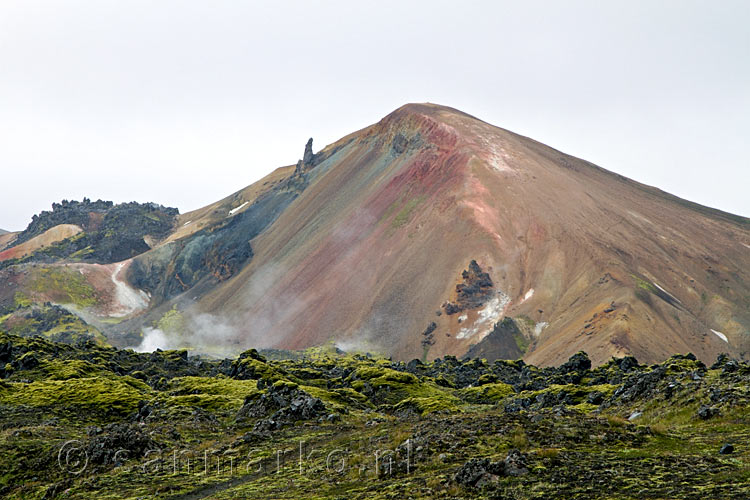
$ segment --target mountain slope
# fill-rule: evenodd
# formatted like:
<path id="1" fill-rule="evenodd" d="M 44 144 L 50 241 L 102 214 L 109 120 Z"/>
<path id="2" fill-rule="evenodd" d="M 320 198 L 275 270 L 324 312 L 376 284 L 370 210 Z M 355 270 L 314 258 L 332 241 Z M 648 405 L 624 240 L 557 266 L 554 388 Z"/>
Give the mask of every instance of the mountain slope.
<path id="1" fill-rule="evenodd" d="M 411 104 L 313 154 L 308 142 L 303 159 L 212 205 L 180 216 L 172 232 L 150 249 L 113 267 L 68 262 L 55 265 L 74 266 L 85 276 L 99 276 L 93 285 L 99 305 L 81 311 L 118 345 L 137 345 L 143 328 L 158 325 L 162 347 L 185 346 L 224 353 L 250 347 L 301 348 L 334 340 L 342 347 L 377 350 L 401 359 L 432 358 L 444 355 L 523 358 L 536 364 L 559 364 L 581 349 L 588 352 L 595 364 L 629 353 L 646 362 L 665 359 L 673 353 L 691 351 L 707 362 L 723 351 L 742 357 L 750 345 L 750 221 L 674 197 L 450 108 L 429 104 Z M 126 296 L 148 297 L 147 303 L 127 308 L 112 290 L 113 282 L 127 290 Z M 37 299 L 31 281 L 15 270 L 7 271 Z M 123 311 L 116 324 L 108 320 L 112 311 Z"/>
<path id="2" fill-rule="evenodd" d="M 0 231 L 0 250 L 2 250 L 8 246 L 15 241 L 17 234 L 18 233 L 5 231 Z"/>
<path id="3" fill-rule="evenodd" d="M 24 257 L 40 249 L 61 241 L 65 240 L 74 236 L 82 231 L 81 227 L 73 224 L 60 224 L 47 230 L 42 233 L 12 247 L 4 251 L 0 251 L 0 261 L 11 259 Z"/>
<path id="4" fill-rule="evenodd" d="M 662 359 L 674 352 L 692 351 L 708 360 L 721 351 L 744 352 L 747 348 L 750 254 L 748 220 L 688 203 L 449 108 L 430 105 L 407 105 L 370 127 L 337 143 L 338 152 L 316 167 L 309 186 L 252 244 L 256 255 L 245 269 L 200 300 L 199 309 L 224 317 L 237 317 L 247 328 L 239 338 L 280 347 L 298 348 L 335 339 L 346 344 L 374 347 L 403 358 L 463 353 L 482 339 L 505 314 L 535 322 L 527 358 L 536 363 L 559 363 L 583 348 L 599 363 L 612 355 L 634 354 L 644 360 Z M 471 260 L 476 260 L 490 273 L 497 294 L 480 307 L 458 314 L 436 316 L 435 311 L 456 296 L 455 286 Z M 436 326 L 426 347 L 422 334 L 434 320 Z M 728 343 L 710 329 L 724 333 Z"/>

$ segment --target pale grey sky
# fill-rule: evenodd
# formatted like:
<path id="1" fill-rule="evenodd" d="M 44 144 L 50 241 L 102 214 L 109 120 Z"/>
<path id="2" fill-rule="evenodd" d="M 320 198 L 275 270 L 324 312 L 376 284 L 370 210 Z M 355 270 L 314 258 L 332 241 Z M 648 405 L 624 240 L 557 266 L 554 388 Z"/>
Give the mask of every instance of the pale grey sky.
<path id="1" fill-rule="evenodd" d="M 624 175 L 700 203 L 750 217 L 750 1 L 423 1 L 346 1 L 298 2 L 106 0 L 74 1 L 1 0 L 0 19 L 0 229 L 21 230 L 34 214 L 64 198 L 154 201 L 187 211 L 214 201 L 248 185 L 276 167 L 296 162 L 308 137 L 315 137 L 315 150 L 377 120 L 404 103 L 426 101 L 449 105 Z"/>

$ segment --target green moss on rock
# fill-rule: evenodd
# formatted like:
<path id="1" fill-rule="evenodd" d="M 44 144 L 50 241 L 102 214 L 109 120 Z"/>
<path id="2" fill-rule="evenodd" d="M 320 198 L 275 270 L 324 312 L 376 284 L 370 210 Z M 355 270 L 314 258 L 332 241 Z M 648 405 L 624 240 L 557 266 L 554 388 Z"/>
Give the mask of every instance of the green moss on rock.
<path id="1" fill-rule="evenodd" d="M 81 360 L 52 360 L 43 362 L 42 368 L 49 380 L 63 380 L 87 378 L 103 373 L 101 367 L 87 361 Z"/>
<path id="2" fill-rule="evenodd" d="M 390 383 L 411 384 L 417 383 L 418 379 L 413 375 L 409 373 L 401 372 L 388 368 L 372 366 L 356 369 L 355 375 L 357 379 L 368 381 L 372 386 L 386 385 Z"/>
<path id="3" fill-rule="evenodd" d="M 10 384 L 11 388 L 0 395 L 0 403 L 51 409 L 84 416 L 89 413 L 98 416 L 109 415 L 118 415 L 123 416 L 135 411 L 139 401 L 149 396 L 150 389 L 143 383 L 129 377 L 112 378 L 101 376 L 86 378 L 73 378 L 65 380 L 45 380 L 28 383 L 17 382 Z"/>
<path id="4" fill-rule="evenodd" d="M 477 387 L 470 387 L 458 391 L 458 396 L 465 401 L 476 404 L 493 404 L 501 401 L 515 393 L 511 385 L 503 383 L 493 383 L 484 385 Z"/>
<path id="5" fill-rule="evenodd" d="M 212 377 L 205 377 L 189 376 L 175 378 L 169 381 L 167 389 L 170 397 L 168 402 L 184 406 L 196 406 L 207 410 L 230 409 L 238 409 L 248 395 L 258 392 L 256 380 L 237 380 L 222 376 Z"/>

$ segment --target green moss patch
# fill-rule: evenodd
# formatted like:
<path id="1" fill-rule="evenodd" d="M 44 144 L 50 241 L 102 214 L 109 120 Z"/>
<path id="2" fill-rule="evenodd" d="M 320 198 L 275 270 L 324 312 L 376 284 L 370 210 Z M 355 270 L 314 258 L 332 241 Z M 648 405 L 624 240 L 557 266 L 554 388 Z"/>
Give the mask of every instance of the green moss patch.
<path id="1" fill-rule="evenodd" d="M 404 226 L 409 223 L 413 216 L 415 210 L 419 205 L 423 203 L 426 197 L 423 195 L 408 199 L 404 204 L 402 198 L 390 205 L 383 215 L 383 219 L 387 219 L 391 217 L 400 204 L 401 207 L 390 222 L 390 232 L 391 232 Z"/>
<path id="2" fill-rule="evenodd" d="M 175 306 L 164 314 L 154 325 L 157 328 L 165 332 L 176 333 L 182 333 L 185 329 L 186 322 L 182 313 Z"/>
<path id="3" fill-rule="evenodd" d="M 16 292 L 14 296 L 14 304 L 16 308 L 20 308 L 31 307 L 32 303 L 31 299 L 22 292 Z"/>
<path id="4" fill-rule="evenodd" d="M 197 406 L 207 410 L 216 409 L 238 409 L 242 404 L 246 396 L 253 394 L 258 392 L 256 380 L 236 380 L 222 376 L 212 377 L 198 377 L 190 376 L 174 378 L 170 381 L 167 389 L 170 403 L 185 406 Z"/>
<path id="5" fill-rule="evenodd" d="M 100 376 L 88 378 L 73 378 L 65 380 L 46 380 L 27 383 L 12 383 L 9 388 L 0 393 L 0 403 L 61 410 L 82 416 L 88 413 L 100 416 L 107 415 L 126 415 L 135 411 L 139 401 L 149 396 L 150 389 L 145 384 L 130 377 L 110 378 Z"/>
<path id="6" fill-rule="evenodd" d="M 458 396 L 465 401 L 476 404 L 493 404 L 501 401 L 516 392 L 513 389 L 509 384 L 501 383 L 492 383 L 475 387 L 471 387 L 463 389 L 457 392 Z"/>
<path id="7" fill-rule="evenodd" d="M 301 386 L 300 388 L 312 396 L 320 399 L 330 408 L 339 411 L 348 411 L 348 409 L 355 409 L 372 408 L 373 406 L 367 397 L 352 389 L 348 388 L 342 388 L 331 390 L 323 389 L 319 387 L 307 386 Z"/>
<path id="8" fill-rule="evenodd" d="M 368 381 L 373 387 L 392 383 L 407 384 L 415 384 L 419 381 L 415 376 L 409 373 L 401 372 L 388 368 L 373 366 L 369 366 L 358 369 L 355 373 L 357 379 Z"/>
<path id="9" fill-rule="evenodd" d="M 85 360 L 52 360 L 43 362 L 42 369 L 49 380 L 63 380 L 87 378 L 100 374 L 104 371 L 98 366 Z"/>
<path id="10" fill-rule="evenodd" d="M 84 276 L 77 270 L 62 266 L 37 268 L 32 275 L 31 288 L 34 292 L 47 295 L 54 295 L 55 299 L 60 302 L 73 304 L 83 308 L 92 306 L 96 304 L 96 291 L 86 280 Z"/>

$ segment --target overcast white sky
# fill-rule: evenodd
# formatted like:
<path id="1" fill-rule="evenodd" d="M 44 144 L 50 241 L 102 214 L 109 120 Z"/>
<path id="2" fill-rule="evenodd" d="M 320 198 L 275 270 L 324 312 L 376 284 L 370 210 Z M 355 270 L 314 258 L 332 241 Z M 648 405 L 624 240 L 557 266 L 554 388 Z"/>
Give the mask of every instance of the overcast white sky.
<path id="1" fill-rule="evenodd" d="M 750 1 L 586 1 L 462 2 L 352 1 L 297 2 L 108 0 L 74 1 L 1 0 L 0 13 L 0 229 L 24 229 L 33 214 L 64 198 L 154 201 L 187 211 L 214 201 L 250 184 L 274 168 L 300 159 L 307 137 L 315 137 L 315 150 L 375 121 L 406 102 L 430 102 L 449 105 L 624 175 L 697 202 L 750 217 Z"/>

